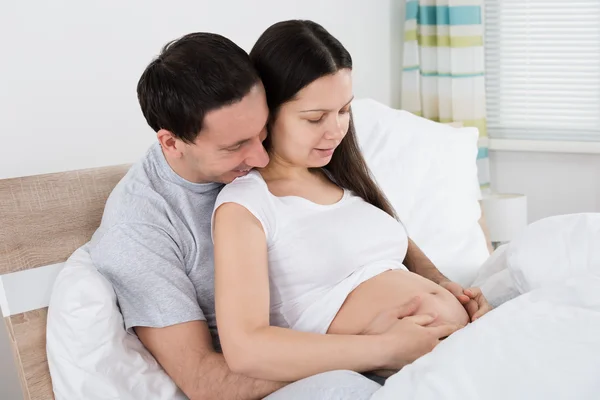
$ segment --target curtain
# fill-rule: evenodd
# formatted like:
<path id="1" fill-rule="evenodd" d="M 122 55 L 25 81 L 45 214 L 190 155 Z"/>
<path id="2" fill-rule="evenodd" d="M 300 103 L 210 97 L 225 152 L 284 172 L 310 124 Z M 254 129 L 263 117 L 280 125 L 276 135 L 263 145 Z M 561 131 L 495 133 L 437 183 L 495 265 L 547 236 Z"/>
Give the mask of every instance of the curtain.
<path id="1" fill-rule="evenodd" d="M 485 112 L 486 108 L 485 97 L 482 0 L 406 0 L 405 19 L 405 30 L 402 87 L 402 108 L 425 118 L 440 122 L 479 128 L 480 146 L 477 159 L 480 185 L 483 191 L 489 190 L 489 169 Z"/>

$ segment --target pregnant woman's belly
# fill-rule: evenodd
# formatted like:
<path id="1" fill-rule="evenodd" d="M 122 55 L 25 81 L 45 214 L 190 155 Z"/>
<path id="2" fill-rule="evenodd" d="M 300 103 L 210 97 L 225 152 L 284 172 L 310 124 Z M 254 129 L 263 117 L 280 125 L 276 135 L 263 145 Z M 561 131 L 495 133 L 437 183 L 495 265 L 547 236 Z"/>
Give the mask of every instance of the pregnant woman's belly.
<path id="1" fill-rule="evenodd" d="M 348 296 L 326 332 L 334 334 L 359 334 L 364 331 L 375 316 L 384 310 L 403 305 L 416 296 L 421 297 L 421 304 L 415 314 L 434 314 L 438 316 L 431 325 L 439 325 L 445 323 L 457 324 L 462 326 L 468 324 L 468 316 L 464 308 L 456 298 L 450 292 L 433 282 L 414 273 L 403 270 L 391 270 L 382 273 L 364 282 L 354 289 Z"/>

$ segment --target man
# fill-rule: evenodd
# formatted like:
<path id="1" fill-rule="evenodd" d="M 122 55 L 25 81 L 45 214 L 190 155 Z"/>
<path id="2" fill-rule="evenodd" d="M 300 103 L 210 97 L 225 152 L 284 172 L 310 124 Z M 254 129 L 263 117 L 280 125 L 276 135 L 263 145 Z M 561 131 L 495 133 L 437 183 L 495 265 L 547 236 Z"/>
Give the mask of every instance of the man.
<path id="1" fill-rule="evenodd" d="M 352 345 L 352 339 L 340 336 L 330 353 L 343 354 L 337 370 L 296 382 L 278 391 L 290 383 L 261 381 L 232 373 L 221 355 L 215 318 L 211 216 L 216 197 L 223 184 L 247 173 L 252 168 L 265 166 L 269 160 L 262 143 L 267 134 L 268 109 L 262 84 L 244 51 L 226 38 L 216 34 L 194 33 L 168 44 L 157 59 L 150 63 L 140 78 L 137 89 L 140 106 L 149 125 L 156 131 L 158 141 L 121 181 L 108 199 L 102 221 L 90 244 L 92 259 L 97 268 L 113 284 L 127 329 L 136 334 L 178 386 L 190 399 L 256 399 L 274 393 L 271 398 L 333 398 L 332 390 L 340 390 L 335 397 L 368 398 L 378 385 L 358 374 L 346 370 L 362 372 L 396 367 L 410 362 L 431 350 L 448 331 L 437 328 L 425 328 L 426 318 L 398 320 L 413 313 L 418 306 L 417 300 L 376 318 L 367 334 L 377 335 L 380 340 L 373 348 Z"/>

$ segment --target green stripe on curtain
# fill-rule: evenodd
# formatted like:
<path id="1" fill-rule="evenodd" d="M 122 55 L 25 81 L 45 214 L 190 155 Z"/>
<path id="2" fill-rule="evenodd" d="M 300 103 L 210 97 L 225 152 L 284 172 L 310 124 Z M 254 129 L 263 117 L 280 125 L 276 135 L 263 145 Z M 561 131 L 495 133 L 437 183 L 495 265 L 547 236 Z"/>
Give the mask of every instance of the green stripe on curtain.
<path id="1" fill-rule="evenodd" d="M 439 36 L 435 35 L 417 35 L 417 41 L 420 46 L 429 47 L 445 47 L 460 48 L 478 46 L 483 46 L 483 40 L 482 36 L 455 36 L 443 35 Z"/>
<path id="2" fill-rule="evenodd" d="M 487 122 L 485 118 L 481 119 L 473 120 L 465 120 L 461 122 L 463 122 L 463 126 L 468 127 L 474 127 L 478 129 L 480 138 L 481 137 L 487 137 Z"/>
<path id="3" fill-rule="evenodd" d="M 487 137 L 487 131 L 486 120 L 485 118 L 481 119 L 473 120 L 460 120 L 444 118 L 440 119 L 441 118 L 427 118 L 436 122 L 444 123 L 461 122 L 464 127 L 474 127 L 478 129 L 480 137 Z M 412 112 L 416 115 L 422 116 L 422 112 Z"/>
<path id="4" fill-rule="evenodd" d="M 421 71 L 420 72 L 421 76 L 428 77 L 454 78 L 469 78 L 481 76 L 485 76 L 483 72 L 473 73 L 464 74 L 460 74 L 444 73 L 432 71 L 433 72 Z"/>
<path id="5" fill-rule="evenodd" d="M 458 48 L 462 47 L 483 46 L 483 39 L 481 35 L 475 36 L 464 36 L 434 35 L 418 35 L 416 29 L 414 30 L 405 31 L 405 36 L 404 38 L 405 42 L 417 41 L 419 45 L 427 47 L 449 47 Z"/>
<path id="6" fill-rule="evenodd" d="M 484 76 L 484 72 L 469 73 L 461 74 L 454 74 L 449 72 L 429 71 L 422 71 L 419 66 L 411 66 L 409 67 L 404 67 L 402 72 L 419 71 L 420 75 L 426 77 L 437 77 L 460 78 L 467 78 L 480 76 Z"/>
<path id="7" fill-rule="evenodd" d="M 414 66 L 404 67 L 403 70 L 405 72 L 420 70 L 420 67 L 418 65 Z"/>
<path id="8" fill-rule="evenodd" d="M 405 32 L 404 41 L 407 42 L 413 41 L 417 41 L 417 33 L 416 29 L 414 30 L 410 30 Z"/>

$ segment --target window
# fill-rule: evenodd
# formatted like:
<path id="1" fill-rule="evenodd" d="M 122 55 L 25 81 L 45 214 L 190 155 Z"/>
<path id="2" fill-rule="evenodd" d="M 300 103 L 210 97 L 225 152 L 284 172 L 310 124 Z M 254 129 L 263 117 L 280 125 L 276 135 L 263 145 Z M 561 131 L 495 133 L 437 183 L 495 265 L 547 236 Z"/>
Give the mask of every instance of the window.
<path id="1" fill-rule="evenodd" d="M 600 141 L 600 0 L 484 0 L 486 89 L 488 134 L 494 138 L 589 141 Z"/>

